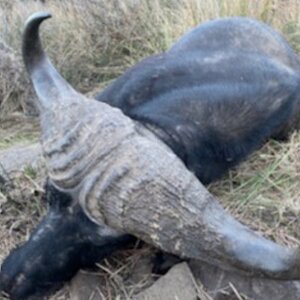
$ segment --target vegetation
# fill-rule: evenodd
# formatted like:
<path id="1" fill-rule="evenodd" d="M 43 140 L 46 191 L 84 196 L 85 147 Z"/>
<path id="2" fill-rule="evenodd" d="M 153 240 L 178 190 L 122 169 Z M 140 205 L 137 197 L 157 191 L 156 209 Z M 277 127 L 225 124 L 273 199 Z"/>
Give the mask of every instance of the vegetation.
<path id="1" fill-rule="evenodd" d="M 44 4 L 38 1 L 28 0 L 0 0 L 2 10 L 0 10 L 0 32 L 2 40 L 20 54 L 20 47 L 21 35 L 24 22 L 29 15 L 35 11 L 44 10 L 50 11 L 56 19 L 43 25 L 43 40 L 53 61 L 68 81 L 83 93 L 98 90 L 105 85 L 112 79 L 119 75 L 127 68 L 143 58 L 152 54 L 166 50 L 175 40 L 190 28 L 195 26 L 204 21 L 219 17 L 238 15 L 254 17 L 268 23 L 283 32 L 296 50 L 300 47 L 298 43 L 300 39 L 299 22 L 300 2 L 296 0 L 230 0 L 116 0 L 112 1 L 102 0 L 90 0 L 86 1 L 74 0 L 47 0 Z M 19 94 L 12 93 L 6 103 L 23 101 Z M 11 76 L 0 78 L 0 81 L 12 81 Z M 16 78 L 15 87 L 20 83 L 20 79 Z M 25 92 L 23 97 L 28 97 Z"/>
<path id="2" fill-rule="evenodd" d="M 46 0 L 45 4 L 38 1 L 0 0 L 0 39 L 12 49 L 18 68 L 12 67 L 10 72 L 4 72 L 1 62 L 0 65 L 0 118 L 9 111 L 26 110 L 30 89 L 20 63 L 20 45 L 23 23 L 32 12 L 46 10 L 52 12 L 54 20 L 43 25 L 43 41 L 50 56 L 57 67 L 68 81 L 80 91 L 92 94 L 101 89 L 130 66 L 145 57 L 166 50 L 180 36 L 189 29 L 200 23 L 213 18 L 238 15 L 254 17 L 267 23 L 282 32 L 296 51 L 300 53 L 300 1 L 294 0 L 113 0 Z M 292 245 L 300 245 L 300 221 L 298 217 L 300 208 L 299 195 L 300 163 L 300 134 L 295 132 L 287 142 L 280 142 L 271 141 L 236 170 L 231 171 L 225 179 L 209 187 L 214 194 L 218 195 L 224 205 L 242 221 L 267 236 L 281 243 Z M 38 175 L 29 168 L 24 174 L 25 180 L 18 179 L 17 189 L 1 190 L 0 195 L 0 210 L 5 217 L 1 216 L 1 228 L 0 259 L 30 230 L 42 210 L 36 196 L 33 182 Z M 111 273 L 119 273 L 112 267 L 111 262 L 105 261 L 102 267 L 101 276 L 106 274 L 108 294 L 114 289 L 113 295 L 128 293 L 129 287 L 122 286 Z M 0 133 L 0 148 L 6 148 L 16 140 L 22 140 L 23 135 L 18 132 L 7 134 L 6 127 Z M 30 142 L 36 141 L 36 135 L 30 135 Z M 31 204 L 25 205 L 24 199 L 30 200 Z M 115 264 L 126 270 L 125 265 Z M 66 299 L 64 295 L 54 299 Z M 7 238 L 7 232 L 14 233 Z M 35 216 L 32 220 L 32 210 Z"/>

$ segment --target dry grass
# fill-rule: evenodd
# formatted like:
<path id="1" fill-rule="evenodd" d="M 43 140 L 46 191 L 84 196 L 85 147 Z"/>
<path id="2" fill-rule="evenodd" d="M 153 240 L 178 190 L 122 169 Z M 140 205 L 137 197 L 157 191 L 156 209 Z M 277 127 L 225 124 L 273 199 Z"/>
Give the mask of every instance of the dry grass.
<path id="1" fill-rule="evenodd" d="M 1 56 L 0 65 L 0 71 L 1 69 L 0 78 L 0 109 L 3 115 L 8 111 L 16 110 L 17 101 L 12 101 L 9 99 L 14 99 L 24 92 L 24 86 L 21 84 L 20 71 L 19 71 L 22 66 L 20 60 L 16 56 L 13 50 L 4 43 L 0 41 L 0 58 Z M 14 85 L 17 81 L 18 85 Z"/>
<path id="2" fill-rule="evenodd" d="M 51 11 L 55 19 L 43 24 L 43 41 L 51 57 L 62 74 L 79 90 L 85 92 L 97 90 L 142 58 L 167 49 L 175 40 L 190 28 L 206 20 L 219 17 L 237 15 L 251 16 L 262 20 L 284 32 L 291 43 L 298 51 L 300 35 L 299 22 L 300 2 L 296 0 L 218 0 L 129 0 L 125 1 L 119 0 L 110 1 L 104 0 L 89 0 L 83 2 L 79 0 L 48 0 L 45 5 L 38 1 L 0 0 L 0 38 L 18 53 L 20 53 L 21 34 L 24 22 L 31 13 L 41 10 Z M 26 102 L 28 97 L 25 92 L 24 95 L 9 95 L 5 103 Z M 20 80 L 16 79 L 12 82 L 18 87 Z M 0 77 L 0 84 L 6 79 Z M 10 105 L 15 108 L 21 105 Z M 8 76 L 6 81 L 11 81 Z"/>
<path id="3" fill-rule="evenodd" d="M 272 141 L 268 142 L 261 150 L 256 153 L 236 170 L 232 171 L 224 180 L 210 186 L 211 192 L 219 197 L 224 205 L 236 216 L 251 227 L 262 232 L 267 236 L 278 242 L 289 245 L 300 246 L 300 221 L 298 217 L 300 209 L 299 191 L 300 169 L 300 133 L 293 133 L 287 143 Z"/>
<path id="4" fill-rule="evenodd" d="M 55 64 L 65 77 L 78 89 L 84 92 L 91 92 L 99 89 L 143 57 L 165 50 L 181 35 L 190 28 L 206 20 L 218 17 L 237 15 L 251 16 L 263 20 L 283 32 L 296 51 L 300 52 L 300 36 L 299 23 L 300 2 L 296 0 L 176 0 L 110 0 L 69 1 L 49 0 L 45 5 L 36 1 L 0 0 L 0 38 L 15 51 L 17 67 L 13 67 L 16 73 L 3 72 L 3 66 L 0 73 L 0 107 L 2 112 L 17 109 L 25 109 L 29 91 L 24 86 L 20 64 L 20 36 L 24 21 L 33 11 L 46 10 L 52 12 L 55 19 L 43 24 L 43 40 L 48 51 Z M 289 245 L 300 245 L 300 222 L 298 218 L 300 207 L 299 195 L 300 159 L 300 133 L 294 133 L 287 143 L 271 141 L 239 168 L 233 171 L 221 182 L 211 185 L 210 189 L 234 215 L 245 223 L 276 241 Z M 29 236 L 30 231 L 44 212 L 44 207 L 40 201 L 41 196 L 36 190 L 37 176 L 32 181 L 31 174 L 26 174 L 0 190 L 0 228 L 0 262 L 10 249 Z M 124 254 L 103 262 L 99 273 L 104 282 L 102 291 L 107 299 L 128 299 L 137 290 L 147 284 L 147 279 L 138 283 L 127 283 L 126 278 L 146 252 L 148 256 L 151 251 L 147 249 Z M 5 148 L 23 138 L 17 131 L 8 133 L 4 130 L 0 131 L 0 147 Z M 68 291 L 64 290 L 51 299 L 69 299 Z M 199 287 L 199 299 L 208 299 L 207 295 Z M 25 140 L 31 140 L 31 135 Z"/>
<path id="5" fill-rule="evenodd" d="M 38 142 L 39 138 L 40 129 L 39 128 L 38 120 L 35 118 L 30 119 L 22 114 L 15 112 L 17 113 L 11 114 L 7 117 L 3 117 L 0 123 L 0 151 L 7 149 L 15 145 L 26 145 Z"/>

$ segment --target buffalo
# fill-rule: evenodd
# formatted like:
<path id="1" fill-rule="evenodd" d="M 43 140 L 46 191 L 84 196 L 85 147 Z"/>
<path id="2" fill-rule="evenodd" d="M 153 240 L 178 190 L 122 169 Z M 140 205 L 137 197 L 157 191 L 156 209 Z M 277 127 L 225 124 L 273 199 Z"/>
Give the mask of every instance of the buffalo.
<path id="1" fill-rule="evenodd" d="M 246 18 L 226 18 L 204 23 L 187 33 L 167 51 L 147 58 L 125 72 L 94 99 L 89 99 L 76 91 L 61 77 L 43 50 L 39 36 L 39 24 L 50 17 L 49 13 L 40 12 L 31 16 L 26 23 L 23 38 L 23 60 L 39 99 L 42 149 L 48 172 L 46 191 L 48 211 L 27 242 L 11 252 L 1 265 L 0 288 L 9 294 L 12 300 L 22 300 L 40 296 L 58 287 L 73 276 L 81 268 L 88 267 L 138 238 L 164 251 L 181 257 L 201 260 L 250 275 L 287 280 L 300 279 L 300 250 L 284 247 L 266 239 L 240 223 L 221 207 L 217 200 L 203 185 L 217 179 L 263 144 L 269 138 L 285 139 L 290 131 L 299 128 L 299 116 L 300 60 L 282 36 L 265 24 Z"/>

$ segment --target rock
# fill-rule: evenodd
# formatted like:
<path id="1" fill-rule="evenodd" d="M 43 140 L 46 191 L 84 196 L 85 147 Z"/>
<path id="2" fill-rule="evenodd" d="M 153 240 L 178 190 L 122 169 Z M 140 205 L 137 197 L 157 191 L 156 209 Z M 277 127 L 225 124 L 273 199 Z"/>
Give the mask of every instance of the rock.
<path id="1" fill-rule="evenodd" d="M 151 272 L 152 265 L 151 260 L 151 256 L 149 251 L 140 251 L 143 253 L 139 253 L 136 249 L 135 252 L 131 257 L 134 262 L 128 262 L 128 264 L 121 272 L 111 269 L 111 274 L 116 273 L 112 276 L 107 276 L 103 275 L 103 272 L 88 272 L 82 271 L 77 274 L 73 279 L 70 286 L 71 300 L 81 300 L 86 299 L 97 300 L 104 299 L 102 300 L 111 299 L 132 299 L 129 295 L 135 294 L 148 287 L 155 281 Z M 114 257 L 119 257 L 116 253 Z M 125 287 L 130 287 L 127 291 Z M 118 259 L 122 260 L 122 256 Z M 116 285 L 119 287 L 116 290 Z M 120 288 L 121 286 L 125 289 Z"/>
<path id="2" fill-rule="evenodd" d="M 243 299 L 260 300 L 264 299 L 281 300 L 292 300 L 299 299 L 300 291 L 300 281 L 284 281 L 261 278 L 250 278 L 231 271 L 225 271 L 215 266 L 212 266 L 199 261 L 190 261 L 189 264 L 196 279 L 201 281 L 206 290 L 213 300 L 234 300 Z"/>
<path id="3" fill-rule="evenodd" d="M 192 300 L 197 300 L 197 292 L 195 287 L 194 282 L 193 276 L 187 264 L 185 263 L 180 263 L 172 268 L 167 274 L 159 279 L 150 287 L 137 295 L 132 299 L 137 300 Z"/>
<path id="4" fill-rule="evenodd" d="M 152 274 L 152 267 L 153 265 L 152 260 L 152 256 L 148 253 L 140 256 L 131 268 L 130 272 L 126 278 L 124 282 L 126 286 L 130 286 L 135 288 L 134 291 L 135 294 L 151 286 L 155 281 L 154 275 L 153 277 Z"/>
<path id="5" fill-rule="evenodd" d="M 70 299 L 75 300 L 81 300 L 85 299 L 92 300 L 106 300 L 104 295 L 101 292 L 101 281 L 100 277 L 95 274 L 91 273 L 83 272 L 81 271 L 75 276 L 71 282 L 70 287 Z"/>
<path id="6" fill-rule="evenodd" d="M 16 145 L 8 149 L 0 151 L 0 176 L 3 180 L 11 177 L 16 173 L 21 173 L 27 167 L 31 167 L 34 169 L 40 167 L 43 163 L 43 161 L 40 144 L 36 143 L 31 145 L 24 146 Z"/>

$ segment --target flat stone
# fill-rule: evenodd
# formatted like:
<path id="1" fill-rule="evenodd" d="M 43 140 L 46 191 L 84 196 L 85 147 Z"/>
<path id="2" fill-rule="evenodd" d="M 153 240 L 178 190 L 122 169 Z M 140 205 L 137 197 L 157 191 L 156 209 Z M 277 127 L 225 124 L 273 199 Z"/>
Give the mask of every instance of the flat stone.
<path id="1" fill-rule="evenodd" d="M 75 300 L 85 300 L 83 299 L 92 300 L 106 300 L 104 296 L 101 292 L 101 284 L 102 286 L 101 278 L 95 274 L 81 271 L 73 278 L 70 284 L 70 299 Z"/>
<path id="2" fill-rule="evenodd" d="M 152 260 L 152 256 L 149 254 L 144 256 L 139 257 L 137 261 L 132 268 L 130 272 L 126 278 L 124 283 L 127 287 L 128 286 L 134 287 L 134 293 L 136 294 L 149 287 L 155 282 L 155 279 L 153 275 L 152 277 L 152 267 L 153 265 Z"/>
<path id="3" fill-rule="evenodd" d="M 0 151 L 0 176 L 5 179 L 7 176 L 11 176 L 15 173 L 21 173 L 26 167 L 39 168 L 43 163 L 41 148 L 40 144 L 36 143 L 29 145 L 16 145 L 7 149 Z"/>
<path id="4" fill-rule="evenodd" d="M 187 264 L 188 263 L 180 263 L 171 268 L 169 272 L 165 275 L 159 279 L 150 287 L 132 298 L 135 300 L 197 300 L 197 292 L 195 287 L 194 282 L 193 276 Z"/>

